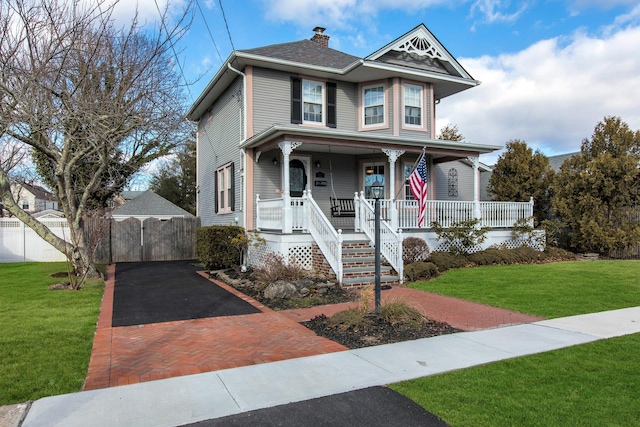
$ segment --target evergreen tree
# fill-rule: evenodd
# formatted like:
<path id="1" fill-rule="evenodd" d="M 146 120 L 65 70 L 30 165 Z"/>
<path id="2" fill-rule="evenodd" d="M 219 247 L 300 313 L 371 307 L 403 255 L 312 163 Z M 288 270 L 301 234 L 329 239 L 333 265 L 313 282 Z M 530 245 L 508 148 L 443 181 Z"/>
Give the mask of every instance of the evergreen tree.
<path id="1" fill-rule="evenodd" d="M 548 217 L 550 209 L 550 189 L 554 173 L 550 166 L 547 157 L 537 150 L 535 152 L 523 141 L 517 139 L 507 142 L 506 147 L 507 151 L 500 156 L 494 168 L 489 182 L 488 191 L 496 201 L 515 201 L 522 202 L 529 201 L 532 196 L 534 200 L 534 216 L 538 225 Z"/>
<path id="2" fill-rule="evenodd" d="M 179 149 L 174 158 L 164 163 L 152 176 L 150 183 L 150 189 L 161 196 L 189 212 L 196 215 L 196 144 L 195 139 L 190 139 Z"/>
<path id="3" fill-rule="evenodd" d="M 553 205 L 556 212 L 570 228 L 569 237 L 572 248 L 579 251 L 592 251 L 607 254 L 615 250 L 629 248 L 640 244 L 640 169 L 640 131 L 632 131 L 627 124 L 618 117 L 605 117 L 604 121 L 597 124 L 591 138 L 583 140 L 580 154 L 566 160 L 562 166 L 554 185 L 556 195 L 553 201 Z"/>

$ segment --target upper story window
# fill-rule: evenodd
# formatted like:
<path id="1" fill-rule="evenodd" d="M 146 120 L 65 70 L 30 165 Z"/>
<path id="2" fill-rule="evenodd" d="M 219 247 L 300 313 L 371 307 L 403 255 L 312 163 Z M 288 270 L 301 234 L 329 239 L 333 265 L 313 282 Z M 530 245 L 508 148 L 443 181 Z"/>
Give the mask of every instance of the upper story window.
<path id="1" fill-rule="evenodd" d="M 21 205 L 22 205 L 22 209 L 26 211 L 27 209 L 28 211 L 30 207 L 29 202 L 27 199 L 23 199 Z"/>
<path id="2" fill-rule="evenodd" d="M 302 87 L 303 122 L 307 122 L 323 124 L 324 86 L 323 83 L 307 80 L 303 80 Z"/>
<path id="3" fill-rule="evenodd" d="M 423 105 L 423 88 L 424 87 L 412 84 L 404 84 L 404 121 L 405 125 L 412 126 L 422 127 Z"/>
<path id="4" fill-rule="evenodd" d="M 381 84 L 377 85 L 363 87 L 363 122 L 364 126 L 370 126 L 381 125 L 385 123 L 385 90 L 384 85 Z"/>
<path id="5" fill-rule="evenodd" d="M 324 82 L 302 79 L 298 77 L 291 77 L 291 123 L 321 125 L 326 123 L 327 127 L 335 128 L 337 124 L 336 115 L 337 84 L 333 82 Z"/>

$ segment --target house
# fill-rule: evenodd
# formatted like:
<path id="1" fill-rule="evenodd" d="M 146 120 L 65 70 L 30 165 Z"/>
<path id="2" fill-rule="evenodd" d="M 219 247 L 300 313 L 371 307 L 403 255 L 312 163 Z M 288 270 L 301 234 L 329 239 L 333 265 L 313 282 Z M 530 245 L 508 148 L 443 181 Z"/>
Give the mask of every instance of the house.
<path id="1" fill-rule="evenodd" d="M 126 192 L 122 197 L 123 203 L 111 212 L 111 217 L 117 221 L 121 221 L 133 217 L 142 221 L 148 218 L 155 218 L 161 220 L 166 220 L 177 217 L 184 218 L 193 218 L 193 215 L 150 190 L 142 192 Z"/>
<path id="2" fill-rule="evenodd" d="M 13 182 L 11 185 L 11 189 L 14 199 L 23 210 L 29 213 L 33 213 L 51 209 L 52 210 L 59 210 L 57 198 L 54 194 L 42 187 L 32 183 L 22 182 Z"/>
<path id="3" fill-rule="evenodd" d="M 511 238 L 508 228 L 519 218 L 531 216 L 532 205 L 479 201 L 479 155 L 497 150 L 500 146 L 436 139 L 436 105 L 444 98 L 477 86 L 480 82 L 474 79 L 423 24 L 362 59 L 330 48 L 325 29 L 317 26 L 311 39 L 234 51 L 190 108 L 188 118 L 197 123 L 197 213 L 203 225 L 236 224 L 258 232 L 267 243 L 259 250 L 252 250 L 251 262 L 259 263 L 261 255 L 270 250 L 281 254 L 285 259 L 335 276 L 344 285 L 359 285 L 373 280 L 373 192 L 382 187 L 381 253 L 384 258 L 386 280 L 402 280 L 402 238 L 415 235 L 425 239 L 433 250 L 440 247 L 433 230 L 417 227 L 418 203 L 409 192 L 408 177 L 422 154 L 426 155 L 429 199 L 426 210 L 426 227 L 434 220 L 444 225 L 476 217 L 485 225 L 500 228 L 487 241 L 487 245 Z M 443 177 L 437 173 L 440 164 L 463 160 L 471 173 L 458 174 L 459 197 L 439 199 Z"/>

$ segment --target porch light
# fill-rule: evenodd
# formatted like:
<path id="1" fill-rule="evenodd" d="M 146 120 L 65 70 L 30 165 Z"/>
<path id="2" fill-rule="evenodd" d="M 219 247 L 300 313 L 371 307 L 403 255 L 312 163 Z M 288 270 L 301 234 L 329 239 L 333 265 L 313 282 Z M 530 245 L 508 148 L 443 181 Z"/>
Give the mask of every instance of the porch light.
<path id="1" fill-rule="evenodd" d="M 376 182 L 375 180 L 370 187 L 373 198 L 377 200 L 383 198 L 384 194 L 384 187 L 383 183 L 379 181 L 380 180 L 376 178 Z"/>
<path id="2" fill-rule="evenodd" d="M 276 166 L 277 166 L 279 162 L 278 161 L 277 157 L 274 157 L 273 160 L 273 165 Z"/>
<path id="3" fill-rule="evenodd" d="M 322 168 L 321 167 L 321 164 L 319 160 L 318 159 L 315 163 L 315 167 L 318 169 Z"/>

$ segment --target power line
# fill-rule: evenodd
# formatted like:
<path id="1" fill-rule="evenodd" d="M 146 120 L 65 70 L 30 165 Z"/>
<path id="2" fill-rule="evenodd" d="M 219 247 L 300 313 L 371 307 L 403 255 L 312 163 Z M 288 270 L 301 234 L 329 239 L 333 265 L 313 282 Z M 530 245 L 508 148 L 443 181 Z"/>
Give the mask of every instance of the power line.
<path id="1" fill-rule="evenodd" d="M 235 48 L 232 39 L 228 24 L 224 10 L 222 3 L 222 0 L 218 0 L 222 13 L 225 24 L 230 42 L 232 47 L 232 50 L 235 51 Z"/>
<path id="2" fill-rule="evenodd" d="M 205 16 L 201 7 L 198 0 L 195 1 L 195 2 L 201 15 L 206 28 L 209 35 L 213 43 L 221 63 L 223 63 L 224 62 L 222 58 L 219 50 L 211 31 Z"/>

